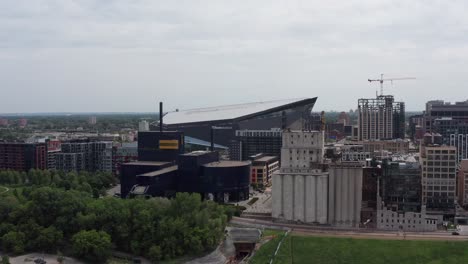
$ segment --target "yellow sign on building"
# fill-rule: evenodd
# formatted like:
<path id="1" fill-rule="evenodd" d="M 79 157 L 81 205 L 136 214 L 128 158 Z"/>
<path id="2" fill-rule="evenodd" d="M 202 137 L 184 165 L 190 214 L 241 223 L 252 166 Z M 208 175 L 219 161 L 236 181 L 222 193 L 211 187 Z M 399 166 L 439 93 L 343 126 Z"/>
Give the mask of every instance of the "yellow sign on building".
<path id="1" fill-rule="evenodd" d="M 159 149 L 164 150 L 175 150 L 179 149 L 179 141 L 177 140 L 159 140 Z"/>

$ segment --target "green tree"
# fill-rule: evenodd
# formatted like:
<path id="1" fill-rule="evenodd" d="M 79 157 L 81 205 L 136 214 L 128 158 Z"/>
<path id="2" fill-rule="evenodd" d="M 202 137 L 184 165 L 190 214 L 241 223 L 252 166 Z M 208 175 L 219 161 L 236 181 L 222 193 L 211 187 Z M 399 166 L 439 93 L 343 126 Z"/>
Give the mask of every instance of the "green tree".
<path id="1" fill-rule="evenodd" d="M 25 236 L 25 249 L 27 250 L 31 250 L 35 249 L 35 241 L 43 227 L 37 224 L 34 219 L 29 217 L 30 218 L 26 218 L 18 224 L 17 225 L 16 231 L 24 232 Z"/>
<path id="2" fill-rule="evenodd" d="M 148 258 L 154 263 L 156 263 L 160 261 L 162 257 L 162 252 L 160 247 L 155 245 L 154 245 L 150 247 L 148 254 Z"/>
<path id="3" fill-rule="evenodd" d="M 0 223 L 1 223 L 7 220 L 10 213 L 19 206 L 19 202 L 17 198 L 13 196 L 8 196 L 6 197 L 1 197 L 0 200 Z"/>
<path id="4" fill-rule="evenodd" d="M 110 255 L 112 247 L 111 238 L 106 232 L 93 230 L 87 231 L 83 230 L 76 234 L 72 238 L 72 247 L 74 252 L 76 256 L 90 261 L 97 262 L 105 262 Z"/>
<path id="5" fill-rule="evenodd" d="M 41 230 L 40 230 L 38 235 L 35 240 L 35 249 L 38 250 L 52 253 L 56 251 L 58 248 L 63 238 L 63 233 L 52 226 L 49 227 Z"/>
<path id="6" fill-rule="evenodd" d="M 5 255 L 6 256 L 2 256 L 1 263 L 4 264 L 10 264 L 9 257 Z"/>
<path id="7" fill-rule="evenodd" d="M 6 234 L 10 232 L 11 231 L 15 231 L 15 225 L 14 225 L 10 223 L 3 222 L 1 223 L 0 224 L 0 237 L 1 237 Z"/>
<path id="8" fill-rule="evenodd" d="M 22 232 L 10 231 L 2 237 L 2 239 L 3 249 L 7 252 L 11 252 L 15 254 L 20 254 L 24 252 L 25 246 L 25 234 Z"/>

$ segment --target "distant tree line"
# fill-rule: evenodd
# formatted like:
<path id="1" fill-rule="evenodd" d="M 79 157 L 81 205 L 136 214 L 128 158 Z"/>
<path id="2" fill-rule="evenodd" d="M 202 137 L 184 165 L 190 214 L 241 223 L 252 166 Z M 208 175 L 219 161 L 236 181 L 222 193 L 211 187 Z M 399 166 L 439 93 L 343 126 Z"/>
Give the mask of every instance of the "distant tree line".
<path id="1" fill-rule="evenodd" d="M 85 130 L 92 131 L 107 132 L 118 131 L 123 128 L 138 129 L 138 122 L 143 119 L 156 119 L 156 114 L 152 115 L 143 113 L 129 113 L 127 114 L 91 114 L 87 115 L 83 114 L 65 115 L 41 116 L 25 116 L 20 118 L 25 118 L 29 121 L 26 129 L 19 129 L 16 120 L 20 117 L 7 117 L 10 123 L 9 128 L 18 131 L 23 131 L 32 129 L 39 130 L 74 130 L 79 127 L 81 127 Z M 97 120 L 97 124 L 89 124 L 89 118 L 92 116 L 96 116 Z"/>
<path id="2" fill-rule="evenodd" d="M 78 172 L 67 172 L 52 170 L 37 170 L 33 169 L 27 172 L 8 170 L 0 170 L 0 184 L 7 185 L 16 185 L 27 187 L 23 190 L 27 191 L 29 187 L 46 186 L 62 188 L 66 190 L 76 190 L 86 192 L 92 194 L 95 198 L 106 194 L 106 189 L 117 182 L 117 180 L 111 173 L 103 172 L 97 172 L 93 173 L 84 171 Z"/>
<path id="3" fill-rule="evenodd" d="M 31 185 L 22 187 L 17 183 L 14 193 L 4 194 L 0 198 L 0 245 L 3 251 L 18 254 L 31 251 L 52 253 L 63 252 L 94 263 L 105 262 L 113 250 L 144 256 L 156 262 L 186 255 L 197 255 L 215 247 L 223 236 L 226 223 L 235 212 L 234 207 L 224 207 L 211 201 L 202 201 L 199 194 L 178 193 L 174 199 L 157 198 L 145 199 L 122 199 L 111 197 L 93 198 L 93 189 L 98 189 L 108 183 L 103 175 L 93 174 L 63 174 L 45 171 L 42 176 L 38 170 L 26 173 L 0 172 L 2 184 L 18 181 Z M 97 176 L 98 179 L 92 179 L 91 175 Z"/>
<path id="4" fill-rule="evenodd" d="M 32 131 L 26 130 L 27 129 L 18 130 L 10 129 L 0 128 L 0 141 L 12 142 L 13 141 L 22 141 L 26 139 L 32 135 Z"/>

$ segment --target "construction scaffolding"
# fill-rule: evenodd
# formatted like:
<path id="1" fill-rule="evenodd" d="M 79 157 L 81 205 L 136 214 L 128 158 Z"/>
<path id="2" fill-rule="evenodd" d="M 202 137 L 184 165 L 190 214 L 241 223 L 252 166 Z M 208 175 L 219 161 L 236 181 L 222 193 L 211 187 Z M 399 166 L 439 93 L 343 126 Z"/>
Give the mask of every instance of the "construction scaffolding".
<path id="1" fill-rule="evenodd" d="M 400 138 L 404 139 L 405 131 L 405 107 L 403 102 L 395 102 L 393 96 L 389 95 L 381 95 L 371 99 L 358 99 L 358 118 L 359 140 L 393 139 Z"/>

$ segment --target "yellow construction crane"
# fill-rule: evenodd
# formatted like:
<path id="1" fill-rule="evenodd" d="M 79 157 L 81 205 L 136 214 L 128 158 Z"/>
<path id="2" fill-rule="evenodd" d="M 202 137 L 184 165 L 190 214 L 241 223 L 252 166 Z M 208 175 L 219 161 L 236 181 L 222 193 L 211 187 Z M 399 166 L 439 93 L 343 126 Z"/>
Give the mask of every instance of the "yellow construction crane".
<path id="1" fill-rule="evenodd" d="M 369 82 L 379 82 L 380 84 L 380 94 L 382 97 L 383 93 L 383 85 L 384 81 L 390 81 L 392 83 L 396 80 L 408 80 L 417 79 L 414 77 L 407 77 L 393 78 L 389 78 L 385 79 L 383 78 L 383 74 L 381 74 L 381 78 L 379 79 L 368 79 Z"/>

